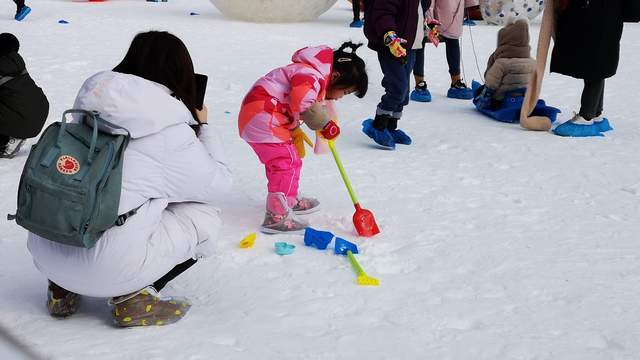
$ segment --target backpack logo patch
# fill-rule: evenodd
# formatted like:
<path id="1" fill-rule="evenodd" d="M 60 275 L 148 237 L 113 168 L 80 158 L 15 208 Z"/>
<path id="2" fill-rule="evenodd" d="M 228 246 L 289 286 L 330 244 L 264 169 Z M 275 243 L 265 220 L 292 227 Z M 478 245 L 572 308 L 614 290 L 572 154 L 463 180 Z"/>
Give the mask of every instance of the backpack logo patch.
<path id="1" fill-rule="evenodd" d="M 72 175 L 77 173 L 80 169 L 80 165 L 78 161 L 74 157 L 67 155 L 63 155 L 58 158 L 57 163 L 57 170 L 61 173 L 67 175 Z"/>

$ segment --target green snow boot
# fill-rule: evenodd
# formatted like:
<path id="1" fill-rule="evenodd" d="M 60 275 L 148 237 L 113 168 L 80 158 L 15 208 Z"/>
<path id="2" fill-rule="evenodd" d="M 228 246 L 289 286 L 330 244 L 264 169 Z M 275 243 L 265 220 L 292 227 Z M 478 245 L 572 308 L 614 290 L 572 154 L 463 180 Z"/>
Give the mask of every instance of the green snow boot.
<path id="1" fill-rule="evenodd" d="M 182 298 L 166 297 L 160 295 L 151 285 L 134 293 L 117 297 L 111 298 L 108 303 L 112 306 L 112 314 L 115 325 L 119 327 L 127 327 L 157 325 L 158 326 L 171 324 L 176 322 L 183 318 L 191 306 L 187 300 Z"/>
<path id="2" fill-rule="evenodd" d="M 77 310 L 79 302 L 79 295 L 69 291 L 61 287 L 49 280 L 47 295 L 47 308 L 51 316 L 58 318 L 65 318 L 74 314 Z"/>

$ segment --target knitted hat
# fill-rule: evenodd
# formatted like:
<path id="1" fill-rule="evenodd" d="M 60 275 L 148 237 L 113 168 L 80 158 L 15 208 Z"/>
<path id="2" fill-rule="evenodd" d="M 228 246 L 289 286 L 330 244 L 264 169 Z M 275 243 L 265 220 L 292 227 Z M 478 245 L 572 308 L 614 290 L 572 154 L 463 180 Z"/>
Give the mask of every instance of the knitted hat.
<path id="1" fill-rule="evenodd" d="M 13 34 L 9 33 L 2 33 L 0 36 L 0 56 L 3 56 L 11 52 L 18 52 L 20 44 L 17 38 Z"/>

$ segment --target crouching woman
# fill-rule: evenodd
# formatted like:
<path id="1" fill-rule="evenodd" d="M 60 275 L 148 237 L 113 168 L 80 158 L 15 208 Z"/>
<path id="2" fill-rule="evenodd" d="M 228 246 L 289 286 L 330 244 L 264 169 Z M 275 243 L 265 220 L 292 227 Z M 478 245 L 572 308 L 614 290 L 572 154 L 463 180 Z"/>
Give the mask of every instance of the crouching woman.
<path id="1" fill-rule="evenodd" d="M 137 208 L 137 213 L 127 219 L 123 226 L 115 226 L 106 231 L 93 248 L 87 249 L 60 244 L 30 233 L 28 243 L 35 265 L 49 280 L 47 305 L 51 315 L 58 317 L 69 316 L 77 310 L 79 295 L 109 298 L 114 322 L 119 326 L 163 325 L 175 322 L 182 318 L 190 306 L 187 300 L 160 296 L 158 292 L 170 281 L 201 258 L 210 254 L 221 224 L 217 205 L 222 194 L 231 190 L 231 176 L 217 134 L 207 124 L 206 106 L 201 112 L 195 108 L 196 95 L 194 69 L 188 50 L 181 40 L 169 33 L 152 31 L 136 35 L 122 62 L 111 71 L 100 72 L 87 79 L 76 97 L 75 108 L 98 111 L 105 120 L 127 129 L 132 135 L 124 157 L 119 213 L 123 214 Z M 197 135 L 189 125 L 198 123 Z"/>

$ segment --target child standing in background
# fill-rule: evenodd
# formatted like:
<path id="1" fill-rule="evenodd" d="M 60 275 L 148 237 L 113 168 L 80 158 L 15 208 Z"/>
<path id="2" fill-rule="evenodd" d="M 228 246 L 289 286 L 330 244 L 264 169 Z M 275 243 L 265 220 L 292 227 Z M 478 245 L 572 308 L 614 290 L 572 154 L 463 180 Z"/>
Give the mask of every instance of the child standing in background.
<path id="1" fill-rule="evenodd" d="M 313 130 L 318 130 L 326 140 L 336 139 L 341 130 L 324 106 L 324 100 L 337 100 L 352 93 L 361 98 L 367 93 L 368 79 L 364 62 L 355 52 L 359 46 L 348 41 L 335 51 L 326 46 L 308 47 L 299 50 L 292 56 L 292 64 L 273 70 L 256 82 L 244 98 L 239 115 L 239 134 L 252 148 L 265 168 L 268 182 L 268 189 L 265 218 L 261 228 L 263 233 L 300 233 L 308 226 L 307 222 L 297 218 L 296 215 L 308 214 L 319 210 L 319 203 L 316 199 L 298 196 L 298 186 L 302 164 L 301 157 L 295 145 L 304 134 L 300 127 L 303 122 Z"/>
<path id="2" fill-rule="evenodd" d="M 444 42 L 446 46 L 446 55 L 451 81 L 451 86 L 447 93 L 447 97 L 451 98 L 468 100 L 473 98 L 473 92 L 463 81 L 460 68 L 461 60 L 460 38 L 462 34 L 465 8 L 478 5 L 478 0 L 433 0 L 427 14 L 427 23 L 432 24 L 438 24 L 438 32 L 440 41 Z M 420 50 L 416 55 L 416 59 L 415 66 L 413 70 L 415 78 L 416 86 L 414 93 L 423 94 L 423 100 L 418 101 L 428 102 L 432 99 L 424 79 L 424 50 Z"/>
<path id="3" fill-rule="evenodd" d="M 410 81 L 410 75 L 414 65 L 416 53 L 422 47 L 424 35 L 424 15 L 430 4 L 430 0 L 367 0 L 366 4 L 364 33 L 368 40 L 368 47 L 377 52 L 378 58 L 383 75 L 382 86 L 386 91 L 377 107 L 375 118 L 363 121 L 363 132 L 378 144 L 388 149 L 395 149 L 396 144 L 410 145 L 412 140 L 408 135 L 398 128 L 398 122 L 402 116 L 403 108 L 409 103 Z"/>

